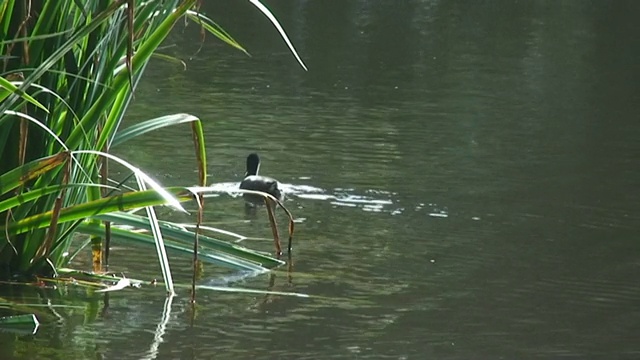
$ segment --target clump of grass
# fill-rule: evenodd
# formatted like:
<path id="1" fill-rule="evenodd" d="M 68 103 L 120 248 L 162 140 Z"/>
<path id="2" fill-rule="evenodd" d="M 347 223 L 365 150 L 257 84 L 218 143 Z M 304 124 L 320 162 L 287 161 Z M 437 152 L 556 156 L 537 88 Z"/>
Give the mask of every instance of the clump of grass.
<path id="1" fill-rule="evenodd" d="M 69 254 L 73 242 L 78 250 L 90 245 L 93 250 L 93 271 L 98 272 L 104 269 L 105 252 L 112 237 L 156 246 L 168 292 L 174 292 L 164 246 L 194 254 L 203 249 L 202 259 L 236 269 L 265 271 L 280 265 L 282 261 L 198 232 L 202 213 L 196 220 L 196 230 L 157 220 L 153 206 L 166 205 L 183 212 L 182 202 L 196 201 L 201 210 L 204 196 L 192 188 L 182 187 L 165 188 L 135 166 L 111 154 L 111 149 L 133 138 L 162 127 L 184 124 L 191 126 L 195 151 L 195 166 L 199 169 L 198 184 L 205 187 L 207 165 L 204 135 L 200 118 L 189 114 L 174 114 L 150 120 L 121 130 L 122 120 L 145 68 L 173 27 L 183 17 L 189 18 L 226 43 L 246 53 L 245 49 L 208 17 L 198 12 L 196 0 L 172 1 L 57 1 L 37 2 L 10 0 L 0 3 L 0 57 L 0 190 L 0 278 L 44 276 L 51 277 L 72 260 L 76 252 Z M 130 189 L 108 180 L 108 164 L 114 161 L 129 168 L 138 185 L 138 189 Z M 268 9 L 256 0 L 250 0 L 275 26 L 300 63 L 304 67 L 284 32 Z M 136 214 L 138 209 L 144 209 L 145 215 Z"/>

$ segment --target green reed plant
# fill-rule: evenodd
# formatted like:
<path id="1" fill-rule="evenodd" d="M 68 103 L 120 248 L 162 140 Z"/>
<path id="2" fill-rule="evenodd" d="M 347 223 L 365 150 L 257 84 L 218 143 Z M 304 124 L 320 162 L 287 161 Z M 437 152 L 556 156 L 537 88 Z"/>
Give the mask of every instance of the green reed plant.
<path id="1" fill-rule="evenodd" d="M 66 266 L 78 251 L 71 252 L 72 244 L 78 244 L 79 248 L 92 244 L 95 256 L 99 257 L 103 237 L 113 233 L 120 238 L 141 243 L 152 242 L 157 244 L 160 258 L 165 246 L 157 241 L 167 238 L 167 246 L 187 253 L 197 231 L 166 222 L 156 221 L 153 206 L 167 205 L 184 212 L 180 202 L 197 200 L 199 204 L 204 198 L 187 187 L 164 188 L 134 166 L 109 154 L 111 148 L 156 128 L 186 123 L 191 125 L 200 186 L 205 186 L 206 170 L 205 142 L 200 119 L 189 114 L 178 114 L 150 120 L 127 129 L 119 129 L 134 92 L 148 62 L 180 18 L 187 17 L 231 46 L 246 52 L 237 42 L 209 18 L 197 12 L 197 0 L 169 1 L 102 0 L 90 1 L 53 1 L 7 0 L 0 3 L 0 177 L 0 279 L 12 276 L 53 275 L 56 269 Z M 263 270 L 280 265 L 281 261 L 217 239 L 212 236 L 201 235 L 206 259 L 234 268 L 254 270 Z M 140 187 L 137 191 L 108 181 L 108 160 L 118 162 L 130 169 Z M 298 59 L 288 39 L 269 11 L 256 0 L 249 0 L 272 21 Z M 126 224 L 149 232 L 139 233 L 117 226 Z M 147 215 L 136 215 L 133 210 L 147 208 Z"/>

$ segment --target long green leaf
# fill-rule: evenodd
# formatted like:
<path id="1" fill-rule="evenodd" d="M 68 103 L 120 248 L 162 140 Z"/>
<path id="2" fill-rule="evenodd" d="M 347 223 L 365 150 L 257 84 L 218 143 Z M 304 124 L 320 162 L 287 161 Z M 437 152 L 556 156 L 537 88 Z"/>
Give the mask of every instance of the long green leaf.
<path id="1" fill-rule="evenodd" d="M 201 186 L 206 186 L 207 176 L 207 167 L 206 150 L 204 134 L 204 131 L 201 120 L 196 122 L 192 122 L 192 130 L 193 138 L 198 166 L 199 174 L 199 180 L 198 184 Z"/>
<path id="2" fill-rule="evenodd" d="M 247 55 L 250 55 L 246 50 L 214 21 L 203 14 L 199 12 L 189 10 L 186 12 L 186 16 L 200 25 L 205 29 L 217 37 L 224 42 L 233 47 L 243 52 Z"/>
<path id="3" fill-rule="evenodd" d="M 69 153 L 63 152 L 50 156 L 46 158 L 34 160 L 24 165 L 18 167 L 4 174 L 0 175 L 0 194 L 4 194 L 20 186 L 23 186 L 28 181 L 38 177 L 50 170 L 59 166 L 69 158 Z"/>
<path id="4" fill-rule="evenodd" d="M 306 71 L 308 70 L 306 66 L 302 60 L 299 56 L 293 45 L 290 41 L 284 30 L 275 17 L 267 7 L 262 4 L 259 0 L 249 0 L 251 4 L 252 4 L 266 16 L 274 26 L 277 30 L 295 58 L 302 68 Z"/>
<path id="5" fill-rule="evenodd" d="M 7 98 L 10 94 L 15 93 L 24 99 L 48 113 L 48 109 L 43 105 L 31 96 L 25 92 L 21 90 L 16 86 L 12 83 L 4 78 L 5 77 L 0 77 L 0 102 Z"/>
<path id="6" fill-rule="evenodd" d="M 111 196 L 65 208 L 60 211 L 58 223 L 63 223 L 87 218 L 112 212 L 131 210 L 147 206 L 153 206 L 166 204 L 166 199 L 153 190 L 147 190 L 148 191 L 133 192 Z M 52 219 L 52 210 L 10 223 L 6 226 L 0 226 L 0 237 L 5 234 L 12 235 L 24 233 L 30 230 L 47 227 Z M 180 201 L 185 201 L 192 200 L 193 194 L 181 187 L 166 188 L 166 190 Z"/>
<path id="7" fill-rule="evenodd" d="M 123 143 L 138 136 L 166 127 L 200 120 L 196 117 L 189 114 L 174 114 L 172 115 L 168 115 L 138 123 L 118 132 L 113 138 L 111 145 L 113 147 Z"/>
<path id="8" fill-rule="evenodd" d="M 89 187 L 91 186 L 102 187 L 101 185 L 91 184 L 77 184 L 55 185 L 32 189 L 15 196 L 10 197 L 4 200 L 0 201 L 0 213 L 31 201 L 37 200 L 46 195 L 57 193 L 62 190 L 74 187 Z M 108 187 L 113 190 L 117 190 L 116 188 Z"/>

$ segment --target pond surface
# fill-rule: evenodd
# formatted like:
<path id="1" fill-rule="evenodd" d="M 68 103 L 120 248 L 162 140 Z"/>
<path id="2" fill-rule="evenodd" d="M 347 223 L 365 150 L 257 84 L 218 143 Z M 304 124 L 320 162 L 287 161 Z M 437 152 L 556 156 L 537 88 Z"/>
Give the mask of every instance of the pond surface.
<path id="1" fill-rule="evenodd" d="M 210 183 L 238 182 L 243 174 L 246 154 L 256 151 L 263 157 L 261 172 L 279 179 L 290 190 L 286 203 L 298 219 L 292 270 L 244 278 L 230 285 L 244 288 L 304 293 L 313 298 L 200 291 L 196 319 L 189 318 L 187 289 L 174 298 L 168 323 L 161 325 L 166 298 L 161 287 L 111 293 L 108 310 L 103 312 L 105 299 L 71 289 L 63 296 L 38 292 L 36 300 L 81 306 L 72 316 L 53 317 L 31 338 L 0 334 L 0 359 L 329 359 L 496 359 L 563 358 L 590 359 L 640 359 L 640 191 L 640 118 L 640 3 L 636 1 L 332 1 L 316 1 L 266 2 L 281 21 L 310 70 L 301 70 L 265 17 L 243 2 L 205 1 L 205 10 L 253 54 L 249 58 L 209 37 L 200 49 L 198 26 L 176 29 L 164 52 L 185 59 L 188 69 L 154 60 L 137 92 L 127 123 L 184 111 L 202 117 L 207 135 Z M 197 178 L 189 127 L 185 126 L 157 132 L 115 152 L 152 174 L 165 185 L 193 185 Z M 246 222 L 241 199 L 222 196 L 207 202 L 207 223 L 259 239 L 244 244 L 257 250 L 272 251 L 266 212 Z M 131 250 L 117 244 L 112 253 L 113 269 L 144 280 L 160 276 L 151 248 Z M 174 275 L 181 284 L 190 281 L 189 259 L 173 255 Z M 220 276 L 209 266 L 203 282 L 220 283 Z M 284 232 L 284 216 L 277 215 Z"/>

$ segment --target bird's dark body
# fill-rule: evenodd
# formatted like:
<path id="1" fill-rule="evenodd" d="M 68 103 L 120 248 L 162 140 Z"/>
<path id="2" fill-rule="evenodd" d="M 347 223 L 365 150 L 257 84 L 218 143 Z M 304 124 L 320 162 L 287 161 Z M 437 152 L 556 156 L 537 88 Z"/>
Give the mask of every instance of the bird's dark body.
<path id="1" fill-rule="evenodd" d="M 255 175 L 249 175 L 244 178 L 240 185 L 240 189 L 259 191 L 267 193 L 273 196 L 282 202 L 284 198 L 284 194 L 279 187 L 278 181 L 270 177 Z M 256 194 L 243 194 L 244 200 L 254 205 L 264 205 L 264 197 Z"/>

